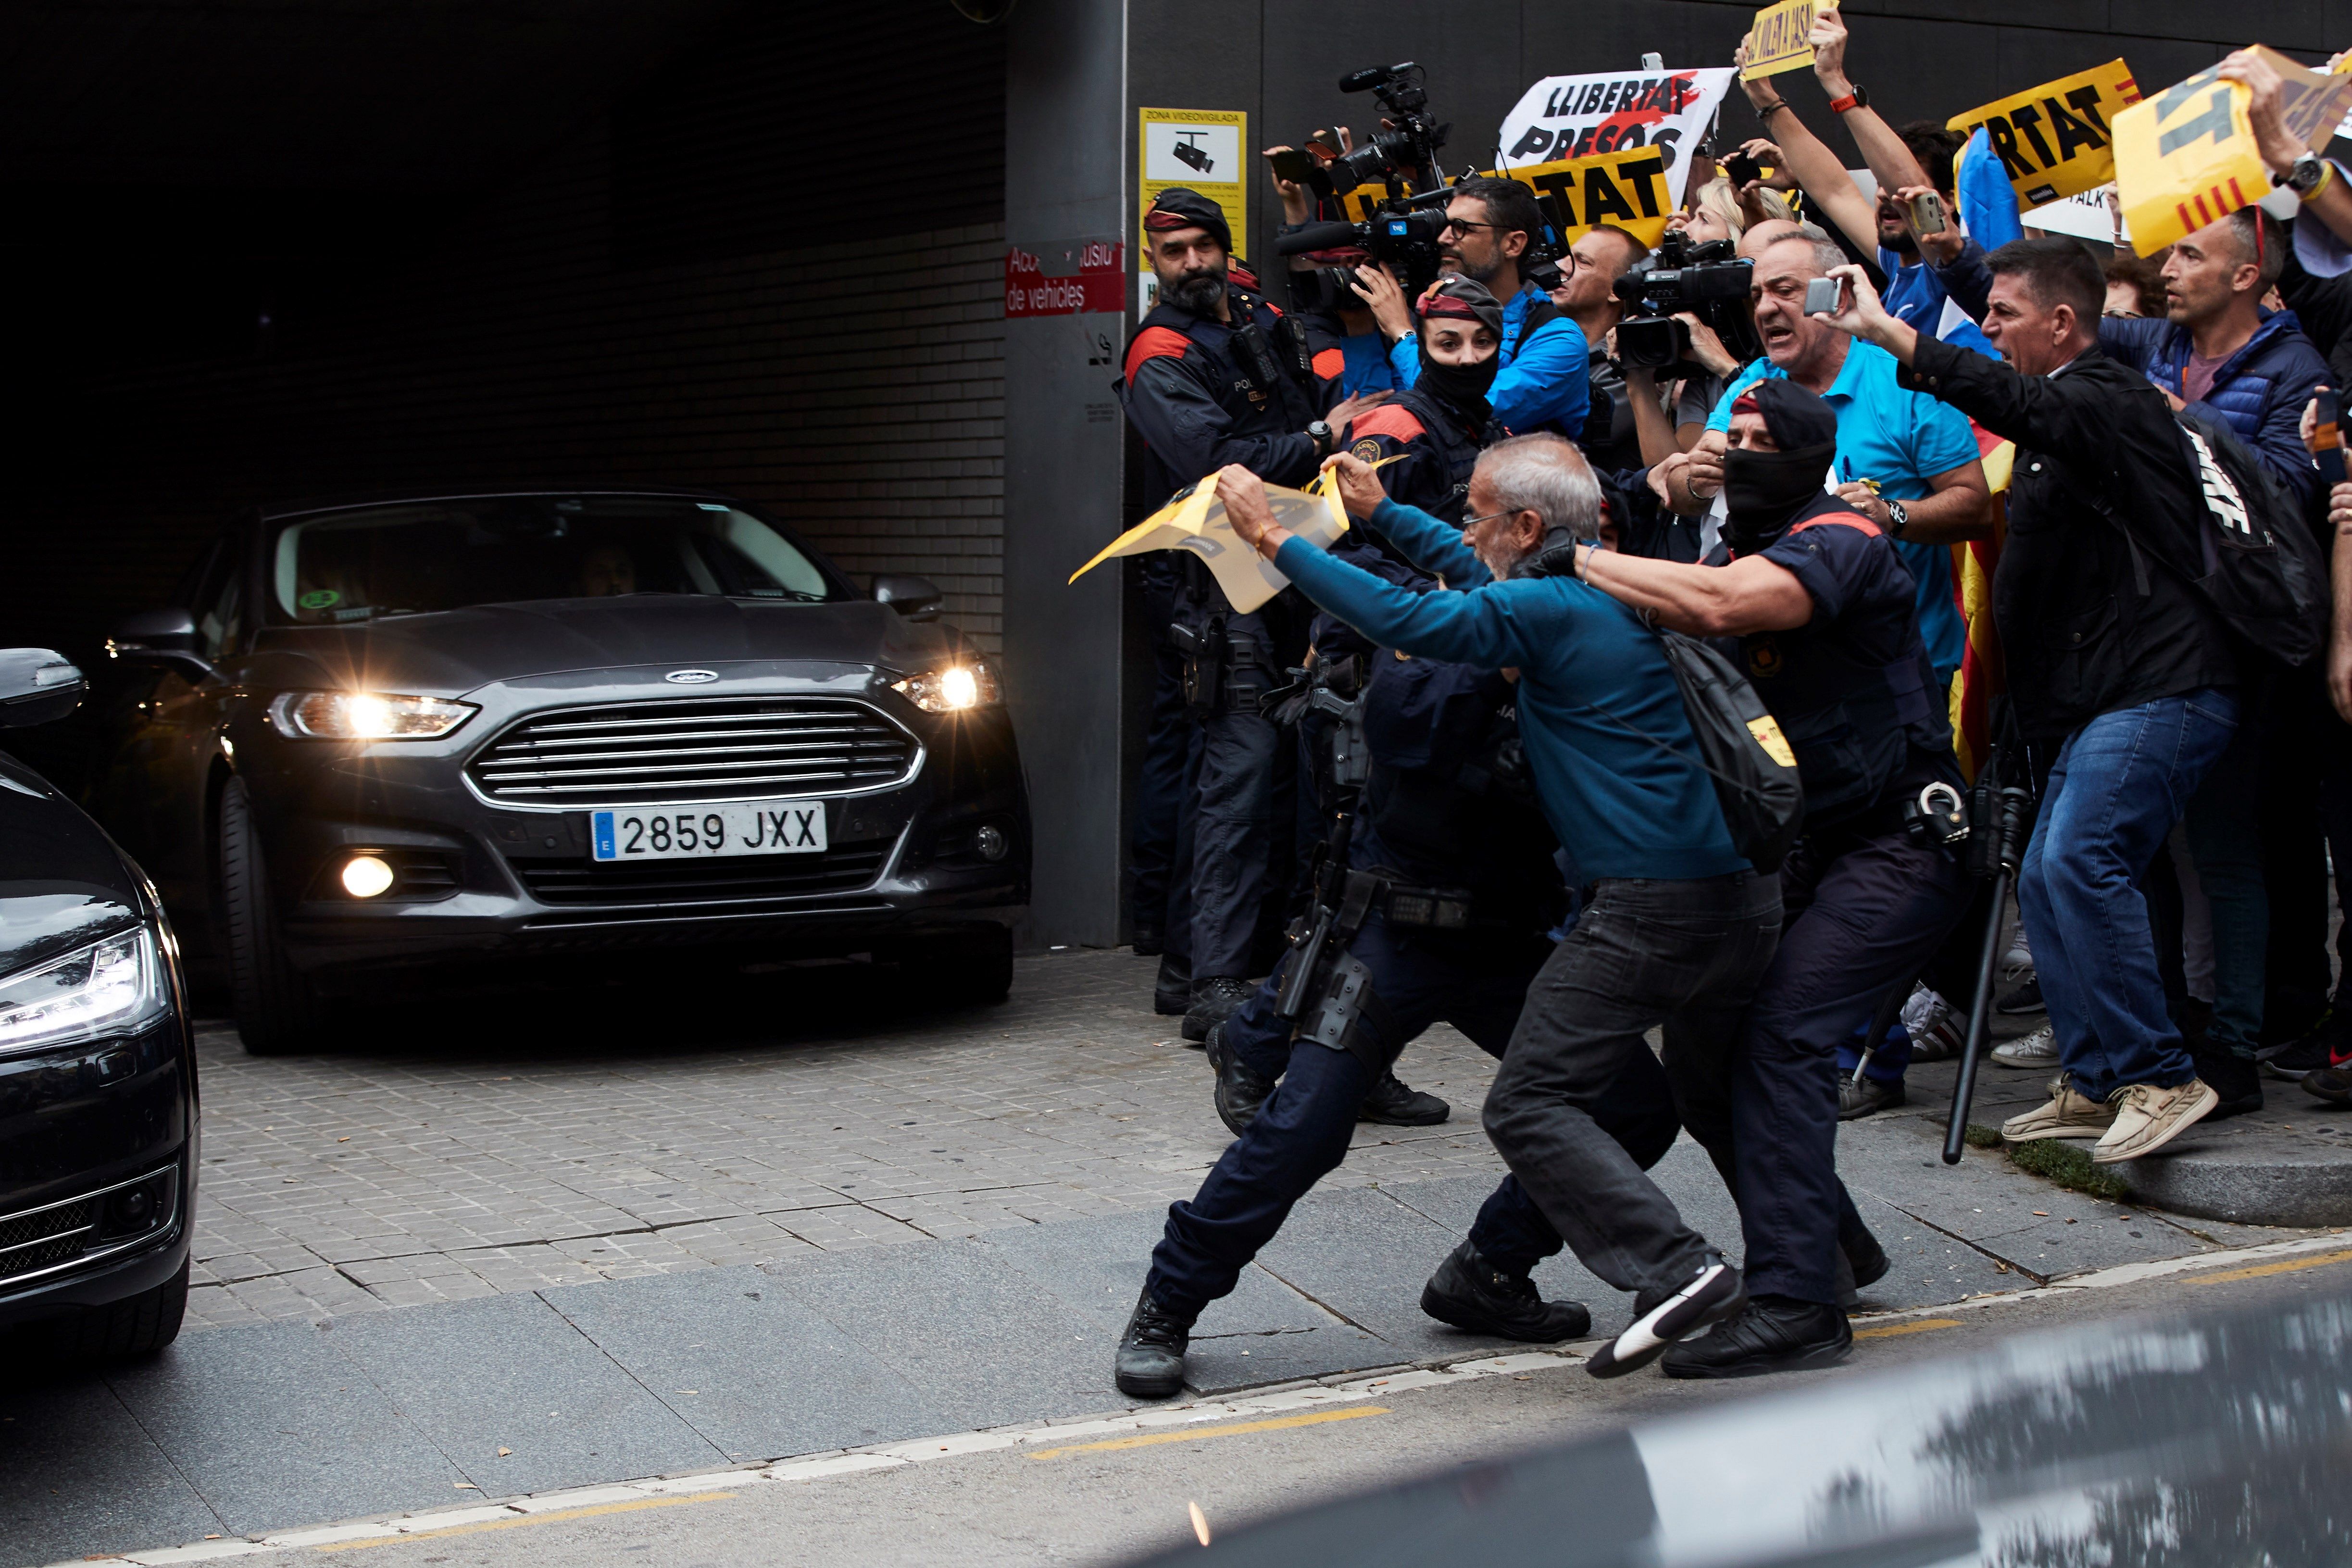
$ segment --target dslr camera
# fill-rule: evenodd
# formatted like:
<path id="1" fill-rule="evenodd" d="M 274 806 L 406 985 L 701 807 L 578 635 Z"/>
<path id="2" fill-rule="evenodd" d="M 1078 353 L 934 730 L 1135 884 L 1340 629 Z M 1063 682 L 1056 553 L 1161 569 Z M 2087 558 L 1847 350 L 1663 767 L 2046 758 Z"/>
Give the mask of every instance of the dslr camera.
<path id="1" fill-rule="evenodd" d="M 1634 264 L 1616 280 L 1613 290 L 1628 310 L 1616 327 L 1618 361 L 1624 368 L 1650 370 L 1661 379 L 1704 374 L 1706 369 L 1690 358 L 1691 341 L 1688 324 L 1674 318 L 1682 311 L 1695 314 L 1717 334 L 1734 359 L 1746 362 L 1762 352 L 1750 307 L 1751 261 L 1735 258 L 1734 242 L 1720 239 L 1694 245 L 1683 231 L 1669 231 L 1653 255 Z"/>

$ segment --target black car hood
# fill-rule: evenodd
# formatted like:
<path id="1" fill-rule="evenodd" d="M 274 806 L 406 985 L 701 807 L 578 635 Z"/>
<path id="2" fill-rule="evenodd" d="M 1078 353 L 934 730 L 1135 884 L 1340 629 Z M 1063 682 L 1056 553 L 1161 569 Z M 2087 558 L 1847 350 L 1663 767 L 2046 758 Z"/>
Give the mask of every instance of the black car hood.
<path id="1" fill-rule="evenodd" d="M 107 835 L 84 813 L 17 760 L 0 752 L 0 976 L 30 967 L 139 922 L 144 904 L 131 870 Z"/>
<path id="2" fill-rule="evenodd" d="M 798 661 L 923 669 L 961 645 L 954 632 L 937 623 L 911 621 L 887 606 L 863 599 L 821 604 L 751 602 L 703 595 L 642 595 L 486 605 L 336 627 L 278 627 L 265 633 L 255 653 L 271 665 L 289 656 L 317 665 L 324 683 L 458 695 L 489 682 L 583 669 L 664 664 L 690 667 L 737 661 Z"/>

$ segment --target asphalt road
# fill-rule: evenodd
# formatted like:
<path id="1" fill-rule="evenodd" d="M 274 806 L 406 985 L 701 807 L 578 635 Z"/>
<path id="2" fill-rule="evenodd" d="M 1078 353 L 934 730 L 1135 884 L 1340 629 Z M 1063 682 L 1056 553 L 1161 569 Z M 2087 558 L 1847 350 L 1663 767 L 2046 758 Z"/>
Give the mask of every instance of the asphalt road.
<path id="1" fill-rule="evenodd" d="M 1291 1415 L 1234 1419 L 1043 1449 L 1031 1446 L 794 1483 L 730 1484 L 726 1475 L 669 1496 L 606 1501 L 380 1542 L 356 1541 L 272 1553 L 279 1560 L 356 1551 L 369 1568 L 559 1563 L 586 1568 L 752 1564 L 961 1565 L 1113 1563 L 1192 1540 L 1193 1504 L 1212 1531 L 1229 1531 L 1265 1515 L 1471 1461 L 1728 1401 L 1752 1401 L 1827 1379 L 1864 1377 L 1981 1349 L 2009 1336 L 2149 1313 L 2275 1307 L 2352 1287 L 2352 1248 L 2247 1265 L 2223 1260 L 2168 1278 L 1929 1312 L 1875 1329 L 1845 1368 L 1726 1384 L 1675 1383 L 1652 1373 L 1602 1384 L 1575 1366 L 1494 1375 L 1458 1384 L 1381 1395 Z"/>

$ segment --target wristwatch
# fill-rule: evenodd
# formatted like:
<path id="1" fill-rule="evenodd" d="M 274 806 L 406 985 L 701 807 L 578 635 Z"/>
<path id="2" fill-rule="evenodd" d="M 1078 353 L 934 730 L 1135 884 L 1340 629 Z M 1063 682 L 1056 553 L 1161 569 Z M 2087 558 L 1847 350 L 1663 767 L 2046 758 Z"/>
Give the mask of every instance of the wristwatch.
<path id="1" fill-rule="evenodd" d="M 1888 516 L 1888 533 L 1891 538 L 1900 540 L 1907 528 L 1909 521 L 1907 510 L 1902 501 L 1886 498 L 1884 501 Z"/>
<path id="2" fill-rule="evenodd" d="M 1318 419 L 1310 423 L 1306 431 L 1314 441 L 1315 454 L 1318 460 L 1331 455 L 1336 446 L 1336 437 L 1331 426 L 1326 421 Z"/>
<path id="3" fill-rule="evenodd" d="M 1854 108 L 1868 106 L 1869 99 L 1866 89 L 1860 85 L 1853 85 L 1847 95 L 1831 100 L 1829 106 L 1833 113 L 1842 114 Z"/>
<path id="4" fill-rule="evenodd" d="M 2284 175 L 2273 174 L 2273 185 L 2282 185 L 2300 198 L 2307 199 L 2317 192 L 2330 173 L 2330 166 L 2315 153 L 2307 150 L 2290 165 Z"/>

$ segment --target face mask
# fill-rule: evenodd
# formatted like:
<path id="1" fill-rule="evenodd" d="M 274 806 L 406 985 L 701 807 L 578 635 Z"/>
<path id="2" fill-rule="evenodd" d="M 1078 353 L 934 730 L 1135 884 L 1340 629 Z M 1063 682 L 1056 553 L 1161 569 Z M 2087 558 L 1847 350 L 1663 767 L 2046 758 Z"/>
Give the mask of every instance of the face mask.
<path id="1" fill-rule="evenodd" d="M 1491 414 L 1486 397 L 1499 369 L 1499 353 L 1481 363 L 1469 365 L 1446 365 L 1433 359 L 1423 343 L 1420 353 L 1420 372 L 1415 385 L 1466 416 L 1473 425 L 1482 425 Z"/>
<path id="2" fill-rule="evenodd" d="M 1798 511 L 1819 496 L 1835 450 L 1833 443 L 1786 452 L 1727 451 L 1725 455 L 1724 495 L 1728 522 L 1727 536 L 1737 552 L 1752 553 L 1774 542 L 1794 520 Z"/>

